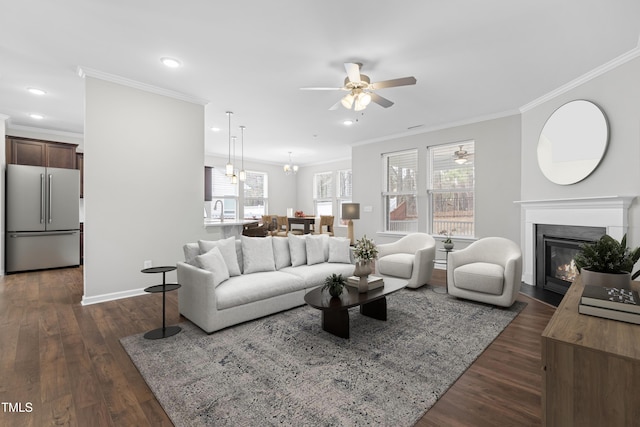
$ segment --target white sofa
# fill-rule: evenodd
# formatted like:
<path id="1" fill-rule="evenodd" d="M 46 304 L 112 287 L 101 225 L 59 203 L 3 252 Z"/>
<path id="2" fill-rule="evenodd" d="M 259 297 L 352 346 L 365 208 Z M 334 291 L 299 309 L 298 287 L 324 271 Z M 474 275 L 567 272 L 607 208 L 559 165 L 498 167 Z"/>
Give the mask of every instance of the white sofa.
<path id="1" fill-rule="evenodd" d="M 196 243 L 189 243 L 184 246 L 185 262 L 177 262 L 177 277 L 181 287 L 179 291 L 179 310 L 181 314 L 209 334 L 223 328 L 305 304 L 304 297 L 306 292 L 323 284 L 326 277 L 334 273 L 341 274 L 345 277 L 352 275 L 354 270 L 353 260 L 347 239 L 318 235 L 294 236 L 284 237 L 250 237 L 242 236 L 240 241 L 233 237 L 216 241 L 200 241 Z"/>
<path id="2" fill-rule="evenodd" d="M 515 302 L 521 286 L 522 262 L 522 253 L 520 247 L 513 241 L 499 237 L 489 237 L 478 240 L 465 248 L 448 254 L 447 276 L 448 284 L 448 294 L 457 297 L 505 307 L 509 307 Z"/>
<path id="3" fill-rule="evenodd" d="M 378 260 L 376 264 L 378 273 L 385 275 L 408 279 L 407 287 L 412 288 L 418 288 L 430 282 L 434 266 L 435 252 L 435 241 L 433 237 L 426 233 L 411 233 L 392 243 L 377 245 L 378 253 Z"/>

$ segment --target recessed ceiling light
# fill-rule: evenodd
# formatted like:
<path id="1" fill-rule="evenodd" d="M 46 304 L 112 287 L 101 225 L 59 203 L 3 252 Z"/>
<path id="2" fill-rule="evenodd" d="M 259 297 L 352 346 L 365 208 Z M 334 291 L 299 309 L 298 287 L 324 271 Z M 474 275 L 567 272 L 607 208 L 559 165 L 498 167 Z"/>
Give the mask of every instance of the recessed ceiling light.
<path id="1" fill-rule="evenodd" d="M 161 63 L 170 68 L 177 68 L 181 66 L 182 64 L 179 60 L 172 58 L 166 57 L 162 57 L 161 59 Z"/>
<path id="2" fill-rule="evenodd" d="M 44 116 L 40 114 L 35 113 L 31 113 L 30 112 L 29 117 L 36 120 L 40 120 L 44 119 Z"/>
<path id="3" fill-rule="evenodd" d="M 353 123 L 353 120 L 346 120 L 342 123 L 346 126 L 350 126 L 353 125 L 354 121 Z"/>
<path id="4" fill-rule="evenodd" d="M 46 94 L 46 91 L 45 91 L 41 89 L 32 87 L 28 87 L 27 90 L 32 94 L 41 96 Z"/>
<path id="5" fill-rule="evenodd" d="M 221 129 L 217 127 L 211 127 L 211 129 L 210 127 L 211 131 L 215 132 L 219 132 Z"/>

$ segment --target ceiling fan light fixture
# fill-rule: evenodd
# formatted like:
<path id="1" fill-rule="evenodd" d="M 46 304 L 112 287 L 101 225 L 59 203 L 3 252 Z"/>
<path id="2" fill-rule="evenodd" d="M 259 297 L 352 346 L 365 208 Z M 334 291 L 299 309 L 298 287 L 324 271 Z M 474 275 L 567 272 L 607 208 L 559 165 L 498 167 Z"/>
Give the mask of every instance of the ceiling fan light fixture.
<path id="1" fill-rule="evenodd" d="M 362 92 L 358 97 L 360 103 L 365 106 L 365 107 L 369 105 L 371 101 L 371 96 L 370 94 L 366 92 Z"/>
<path id="2" fill-rule="evenodd" d="M 349 93 L 349 94 L 342 98 L 341 102 L 344 108 L 351 109 L 353 105 L 355 98 L 356 97 L 352 94 L 354 93 Z"/>
<path id="3" fill-rule="evenodd" d="M 468 160 L 468 152 L 465 150 L 463 150 L 463 145 L 459 145 L 460 149 L 454 152 L 454 162 L 461 165 L 466 163 Z"/>

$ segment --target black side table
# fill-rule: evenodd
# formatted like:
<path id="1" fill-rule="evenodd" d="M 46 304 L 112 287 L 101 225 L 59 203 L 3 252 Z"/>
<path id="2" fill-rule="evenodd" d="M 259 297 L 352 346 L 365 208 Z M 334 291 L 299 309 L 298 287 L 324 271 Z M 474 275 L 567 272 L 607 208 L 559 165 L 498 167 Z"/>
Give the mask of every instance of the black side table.
<path id="1" fill-rule="evenodd" d="M 181 331 L 180 326 L 172 326 L 166 327 L 165 323 L 166 301 L 166 292 L 175 290 L 181 287 L 181 285 L 176 283 L 168 284 L 166 283 L 165 276 L 166 272 L 176 270 L 176 266 L 162 266 L 158 267 L 152 267 L 141 270 L 142 273 L 162 273 L 163 277 L 163 281 L 162 284 L 151 286 L 144 289 L 145 292 L 154 293 L 163 293 L 163 321 L 162 328 L 155 329 L 144 334 L 144 338 L 149 339 L 160 339 L 172 336 Z"/>

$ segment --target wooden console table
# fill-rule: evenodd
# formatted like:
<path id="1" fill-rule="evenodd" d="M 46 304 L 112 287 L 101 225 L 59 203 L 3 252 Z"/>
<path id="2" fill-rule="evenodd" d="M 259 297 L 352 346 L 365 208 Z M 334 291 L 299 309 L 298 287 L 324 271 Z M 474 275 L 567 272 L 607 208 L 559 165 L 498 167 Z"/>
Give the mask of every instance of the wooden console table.
<path id="1" fill-rule="evenodd" d="M 640 424 L 640 325 L 579 314 L 578 307 L 584 287 L 579 276 L 571 286 L 542 334 L 542 408 L 543 426 L 631 426 Z M 634 282 L 633 288 L 638 291 L 640 283 Z"/>

